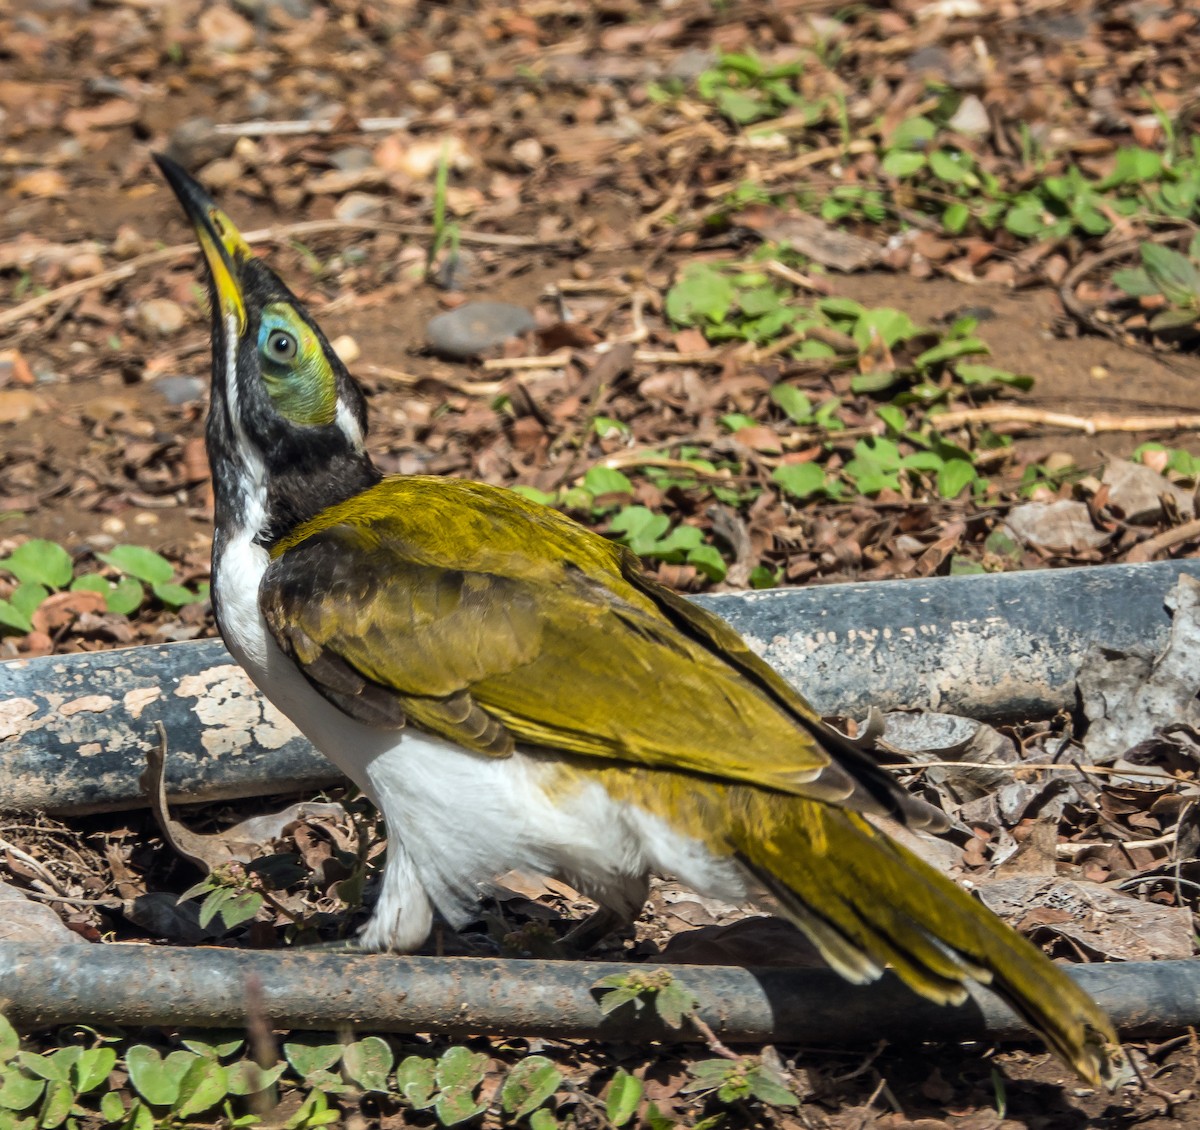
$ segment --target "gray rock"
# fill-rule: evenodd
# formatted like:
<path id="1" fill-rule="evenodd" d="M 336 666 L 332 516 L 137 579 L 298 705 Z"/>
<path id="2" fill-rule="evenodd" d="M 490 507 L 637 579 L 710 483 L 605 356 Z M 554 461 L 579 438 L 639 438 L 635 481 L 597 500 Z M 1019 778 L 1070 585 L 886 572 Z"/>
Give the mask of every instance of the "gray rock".
<path id="1" fill-rule="evenodd" d="M 1162 496 L 1166 495 L 1173 498 L 1180 513 L 1188 518 L 1194 517 L 1195 507 L 1194 498 L 1191 493 L 1172 483 L 1151 468 L 1141 464 L 1118 460 L 1108 464 L 1101 481 L 1109 487 L 1109 503 L 1121 509 L 1127 521 L 1136 524 L 1154 524 L 1164 516 Z"/>
<path id="2" fill-rule="evenodd" d="M 536 326 L 531 311 L 514 304 L 495 302 L 477 302 L 466 304 L 454 310 L 438 315 L 430 320 L 426 328 L 427 341 L 432 350 L 451 359 L 470 359 L 514 337 L 532 330 Z"/>
<path id="3" fill-rule="evenodd" d="M 1088 548 L 1096 548 L 1107 543 L 1111 535 L 1094 527 L 1086 503 L 1070 500 L 1060 500 L 1050 503 L 1032 502 L 1013 507 L 1004 522 L 1012 534 L 1025 545 L 1060 551 L 1076 552 Z"/>
<path id="4" fill-rule="evenodd" d="M 167 155 L 185 168 L 196 168 L 223 157 L 227 157 L 232 151 L 237 139 L 233 136 L 215 132 L 212 119 L 197 117 L 184 121 L 172 133 L 166 149 Z"/>
<path id="5" fill-rule="evenodd" d="M 198 378 L 179 375 L 165 375 L 153 381 L 151 387 L 162 396 L 169 404 L 177 406 L 198 401 L 203 397 L 205 383 Z"/>

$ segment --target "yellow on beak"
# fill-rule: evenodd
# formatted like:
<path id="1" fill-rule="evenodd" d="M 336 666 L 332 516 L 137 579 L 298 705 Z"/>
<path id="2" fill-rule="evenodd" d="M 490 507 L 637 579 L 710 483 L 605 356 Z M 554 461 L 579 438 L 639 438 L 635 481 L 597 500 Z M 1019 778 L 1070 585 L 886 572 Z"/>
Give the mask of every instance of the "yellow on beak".
<path id="1" fill-rule="evenodd" d="M 222 318 L 235 317 L 238 335 L 246 330 L 245 303 L 238 277 L 240 264 L 251 256 L 251 249 L 232 222 L 194 178 L 173 161 L 157 153 L 153 157 L 192 223 L 209 268 Z"/>

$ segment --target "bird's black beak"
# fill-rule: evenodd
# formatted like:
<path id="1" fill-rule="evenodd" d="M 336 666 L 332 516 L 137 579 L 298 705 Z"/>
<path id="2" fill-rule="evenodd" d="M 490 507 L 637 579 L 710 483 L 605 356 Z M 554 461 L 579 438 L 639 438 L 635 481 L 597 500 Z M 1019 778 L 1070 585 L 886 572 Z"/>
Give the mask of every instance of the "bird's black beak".
<path id="1" fill-rule="evenodd" d="M 194 227 L 198 241 L 206 257 L 214 289 L 216 302 L 223 319 L 235 318 L 238 336 L 245 331 L 246 324 L 245 300 L 239 279 L 241 264 L 251 257 L 250 248 L 234 225 L 197 181 L 174 161 L 160 154 L 153 154 L 154 159 Z"/>

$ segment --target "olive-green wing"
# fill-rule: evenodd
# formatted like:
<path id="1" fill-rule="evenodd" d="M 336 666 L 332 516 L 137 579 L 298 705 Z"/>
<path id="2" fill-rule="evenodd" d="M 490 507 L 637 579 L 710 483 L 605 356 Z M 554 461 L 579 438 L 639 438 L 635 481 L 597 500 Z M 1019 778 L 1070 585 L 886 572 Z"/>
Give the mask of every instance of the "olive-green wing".
<path id="1" fill-rule="evenodd" d="M 629 553 L 555 513 L 493 488 L 434 480 L 388 480 L 369 498 L 342 508 L 284 542 L 265 574 L 259 599 L 271 632 L 319 689 L 348 713 L 378 726 L 411 723 L 481 752 L 504 756 L 520 743 L 709 775 L 874 808 L 893 809 L 895 805 L 862 793 L 857 766 L 835 764 L 812 729 L 815 719 L 807 705 L 720 620 L 645 580 Z"/>

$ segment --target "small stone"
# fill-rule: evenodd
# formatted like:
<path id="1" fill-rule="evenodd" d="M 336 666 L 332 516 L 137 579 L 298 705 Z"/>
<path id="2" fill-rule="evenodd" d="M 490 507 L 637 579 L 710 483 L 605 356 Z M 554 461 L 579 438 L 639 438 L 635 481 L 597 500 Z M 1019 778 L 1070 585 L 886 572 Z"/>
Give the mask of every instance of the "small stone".
<path id="1" fill-rule="evenodd" d="M 383 197 L 361 192 L 349 192 L 335 204 L 333 211 L 334 218 L 343 222 L 361 220 L 380 216 L 386 207 Z"/>
<path id="2" fill-rule="evenodd" d="M 574 278 L 581 281 L 590 280 L 594 275 L 594 268 L 588 263 L 582 260 L 575 260 L 571 267 L 571 273 Z"/>
<path id="3" fill-rule="evenodd" d="M 216 159 L 207 165 L 200 171 L 199 178 L 205 186 L 212 190 L 222 190 L 235 184 L 243 177 L 244 169 L 240 161 L 232 157 Z"/>
<path id="4" fill-rule="evenodd" d="M 120 259 L 128 259 L 133 258 L 145 252 L 148 248 L 149 244 L 136 228 L 128 224 L 123 224 L 118 229 L 112 247 L 113 254 Z"/>
<path id="5" fill-rule="evenodd" d="M 425 79 L 414 79 L 407 85 L 406 92 L 408 102 L 423 109 L 427 109 L 440 103 L 445 96 L 441 88 L 435 84 Z"/>
<path id="6" fill-rule="evenodd" d="M 1042 465 L 1048 473 L 1055 474 L 1065 471 L 1076 466 L 1076 460 L 1070 453 L 1058 451 L 1049 453 L 1042 461 Z"/>
<path id="7" fill-rule="evenodd" d="M 69 277 L 75 279 L 90 278 L 103 272 L 103 262 L 99 255 L 92 251 L 85 251 L 73 255 L 65 261 L 64 268 Z"/>
<path id="8" fill-rule="evenodd" d="M 101 523 L 101 529 L 103 533 L 111 537 L 117 537 L 125 534 L 127 530 L 126 523 L 121 519 L 115 516 L 111 516 L 104 519 Z"/>
<path id="9" fill-rule="evenodd" d="M 215 5 L 204 10 L 197 21 L 197 28 L 207 47 L 215 51 L 227 53 L 238 53 L 246 50 L 254 44 L 255 32 L 253 25 L 241 15 L 222 5 Z"/>
<path id="10" fill-rule="evenodd" d="M 187 323 L 187 314 L 181 305 L 173 300 L 165 298 L 155 298 L 143 302 L 138 310 L 138 320 L 143 329 L 153 335 L 168 336 L 179 331 Z"/>
<path id="11" fill-rule="evenodd" d="M 344 365 L 349 366 L 355 363 L 361 357 L 361 350 L 355 338 L 349 335 L 341 335 L 331 342 L 332 348 Z"/>
<path id="12" fill-rule="evenodd" d="M 374 161 L 374 155 L 371 149 L 364 146 L 348 146 L 332 152 L 329 157 L 330 163 L 336 168 L 343 171 L 359 171 L 373 167 Z"/>
<path id="13" fill-rule="evenodd" d="M 204 382 L 197 378 L 180 375 L 165 375 L 153 381 L 151 387 L 162 396 L 170 404 L 176 406 L 197 402 L 202 398 L 204 391 Z"/>
<path id="14" fill-rule="evenodd" d="M 36 384 L 36 378 L 28 363 L 21 352 L 15 348 L 0 351 L 0 386 L 5 386 L 13 383 L 27 387 Z"/>
<path id="15" fill-rule="evenodd" d="M 973 94 L 968 94 L 961 102 L 958 108 L 949 120 L 948 125 L 952 130 L 969 137 L 985 136 L 991 129 L 991 123 L 984 105 L 980 99 Z"/>
<path id="16" fill-rule="evenodd" d="M 514 162 L 528 169 L 534 169 L 540 166 L 545 158 L 544 148 L 536 138 L 530 137 L 515 141 L 510 148 L 509 153 Z"/>
<path id="17" fill-rule="evenodd" d="M 427 79 L 437 82 L 444 82 L 450 80 L 454 74 L 454 63 L 453 58 L 449 52 L 444 50 L 432 52 L 422 60 L 421 67 L 422 73 Z"/>
<path id="18" fill-rule="evenodd" d="M 160 522 L 158 515 L 152 512 L 144 511 L 136 514 L 133 519 L 134 526 L 151 527 L 156 525 Z"/>
<path id="19" fill-rule="evenodd" d="M 467 359 L 475 357 L 509 339 L 530 331 L 535 327 L 535 321 L 529 310 L 514 304 L 495 302 L 473 302 L 435 317 L 427 323 L 426 334 L 429 345 L 435 352 L 454 359 Z"/>
<path id="20" fill-rule="evenodd" d="M 167 147 L 167 155 L 185 168 L 196 168 L 222 157 L 228 156 L 233 150 L 236 139 L 229 135 L 217 133 L 211 120 L 203 117 L 196 117 L 181 123 L 171 134 Z"/>
<path id="21" fill-rule="evenodd" d="M 1101 365 L 1096 365 L 1089 368 L 1090 376 L 1094 379 L 1100 380 L 1108 378 L 1111 374 L 1107 368 Z"/>

